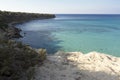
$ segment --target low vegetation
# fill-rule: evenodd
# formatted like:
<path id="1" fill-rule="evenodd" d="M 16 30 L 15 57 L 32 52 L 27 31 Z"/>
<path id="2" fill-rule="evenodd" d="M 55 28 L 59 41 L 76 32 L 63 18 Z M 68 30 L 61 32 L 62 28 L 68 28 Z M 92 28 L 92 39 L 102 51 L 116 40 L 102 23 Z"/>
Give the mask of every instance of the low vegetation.
<path id="1" fill-rule="evenodd" d="M 54 18 L 55 16 L 56 15 L 48 14 L 43 14 L 33 13 L 29 13 L 15 12 L 1 11 L 0 12 L 0 22 L 5 23 L 10 23 L 11 21 L 14 22 L 22 22 L 30 20 L 39 19 L 45 19 Z"/>
<path id="2" fill-rule="evenodd" d="M 42 64 L 43 62 L 46 58 L 46 53 L 47 53 L 45 49 L 41 49 L 37 50 L 33 49 L 29 46 L 25 45 L 20 42 L 19 42 L 12 40 L 11 39 L 11 38 L 15 38 L 19 36 L 20 36 L 20 30 L 16 28 L 12 25 L 8 25 L 11 23 L 19 23 L 30 20 L 37 19 L 45 19 L 52 18 L 56 17 L 54 15 L 46 14 L 40 14 L 28 13 L 12 12 L 0 11 L 0 80 L 30 80 L 32 77 L 34 70 L 33 66 L 34 67 L 37 63 Z"/>
<path id="3" fill-rule="evenodd" d="M 11 40 L 0 40 L 0 80 L 20 80 L 18 79 L 23 78 L 23 80 L 28 80 L 29 77 L 26 76 L 29 76 L 31 73 L 32 72 L 29 72 L 30 74 L 28 74 L 29 69 L 39 63 L 42 63 L 45 58 L 46 52 L 44 49 L 40 49 L 39 53 L 38 53 L 33 49 L 28 46 L 24 45 L 20 42 L 18 42 Z"/>

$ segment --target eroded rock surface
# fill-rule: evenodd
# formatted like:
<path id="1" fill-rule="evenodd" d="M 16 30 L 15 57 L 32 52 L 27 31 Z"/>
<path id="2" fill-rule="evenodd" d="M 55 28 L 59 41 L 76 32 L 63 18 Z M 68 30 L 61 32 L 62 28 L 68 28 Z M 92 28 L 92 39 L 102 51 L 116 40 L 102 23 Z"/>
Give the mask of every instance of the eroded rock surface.
<path id="1" fill-rule="evenodd" d="M 36 72 L 33 80 L 120 80 L 120 58 L 119 58 L 104 54 L 95 52 L 91 52 L 87 54 L 83 54 L 79 52 L 75 52 L 65 53 L 59 52 L 54 55 L 48 56 L 46 61 L 44 62 L 43 66 L 37 67 L 36 68 Z"/>

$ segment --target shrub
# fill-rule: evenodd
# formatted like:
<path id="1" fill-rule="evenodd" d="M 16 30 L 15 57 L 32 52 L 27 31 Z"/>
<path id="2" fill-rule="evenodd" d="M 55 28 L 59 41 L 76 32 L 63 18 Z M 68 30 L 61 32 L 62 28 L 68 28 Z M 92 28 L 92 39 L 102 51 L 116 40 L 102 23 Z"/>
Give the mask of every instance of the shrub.
<path id="1" fill-rule="evenodd" d="M 7 40 L 0 40 L 0 47 L 1 45 L 0 50 L 0 80 L 19 80 L 21 78 L 25 78 L 22 80 L 29 80 L 27 79 L 31 76 L 28 76 L 32 73 L 29 72 L 30 71 L 32 70 L 28 70 L 32 67 L 39 63 L 43 63 L 42 62 L 45 58 L 46 51 L 44 49 L 40 49 L 39 54 L 34 50 L 22 44 L 23 43 Z M 30 73 L 29 75 L 28 72 Z"/>

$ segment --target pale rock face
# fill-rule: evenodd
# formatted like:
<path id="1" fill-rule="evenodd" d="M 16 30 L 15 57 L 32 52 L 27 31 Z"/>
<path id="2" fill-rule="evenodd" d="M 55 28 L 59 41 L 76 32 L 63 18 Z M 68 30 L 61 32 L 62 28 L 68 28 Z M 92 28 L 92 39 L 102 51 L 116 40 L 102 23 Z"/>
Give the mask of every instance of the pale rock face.
<path id="1" fill-rule="evenodd" d="M 80 52 L 69 52 L 67 53 L 59 52 L 54 55 L 48 55 L 46 60 L 43 65 L 44 66 L 36 67 L 36 72 L 35 76 L 33 80 L 120 80 L 120 58 L 96 52 L 91 52 L 87 54 L 84 54 Z"/>

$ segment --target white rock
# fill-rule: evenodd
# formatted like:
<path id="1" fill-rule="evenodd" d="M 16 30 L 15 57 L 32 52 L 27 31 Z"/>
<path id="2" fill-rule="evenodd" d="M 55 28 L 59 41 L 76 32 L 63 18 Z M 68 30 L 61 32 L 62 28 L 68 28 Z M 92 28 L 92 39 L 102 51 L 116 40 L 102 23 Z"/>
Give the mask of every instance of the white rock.
<path id="1" fill-rule="evenodd" d="M 45 61 L 43 66 L 37 67 L 36 70 L 35 79 L 32 80 L 120 80 L 120 58 L 118 57 L 114 57 L 109 55 L 96 52 L 91 52 L 87 54 L 83 54 L 80 52 L 70 52 L 66 53 L 60 52 L 56 54 L 48 56 L 46 61 Z"/>

